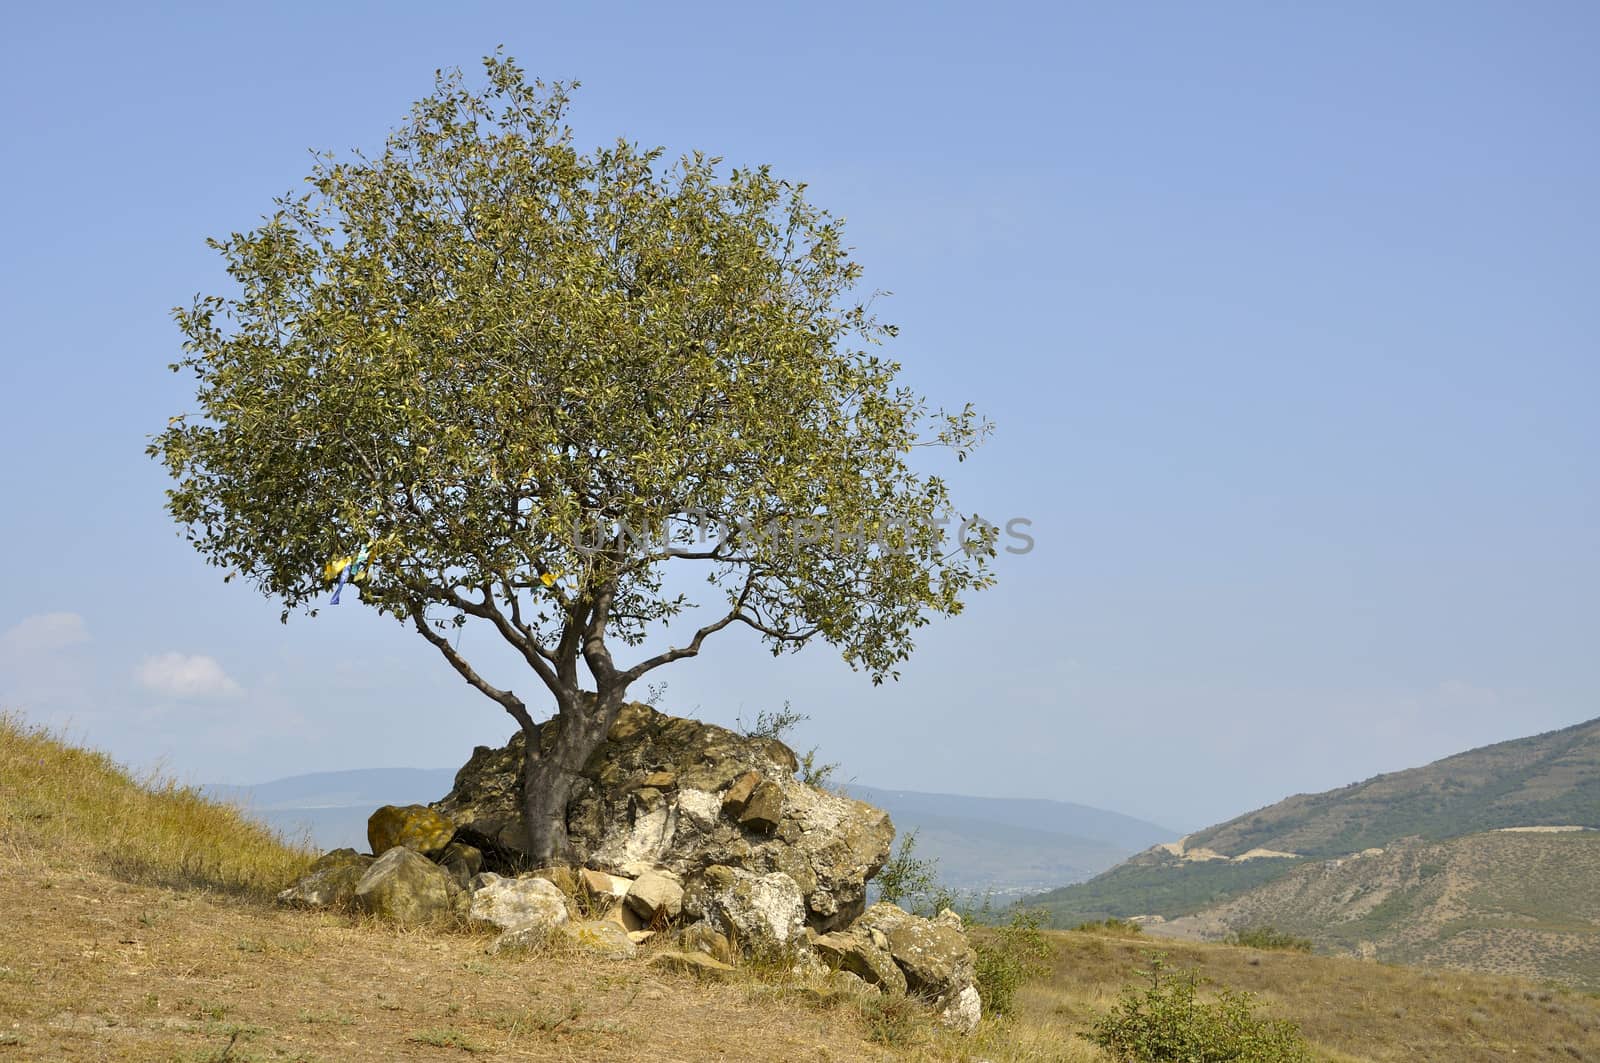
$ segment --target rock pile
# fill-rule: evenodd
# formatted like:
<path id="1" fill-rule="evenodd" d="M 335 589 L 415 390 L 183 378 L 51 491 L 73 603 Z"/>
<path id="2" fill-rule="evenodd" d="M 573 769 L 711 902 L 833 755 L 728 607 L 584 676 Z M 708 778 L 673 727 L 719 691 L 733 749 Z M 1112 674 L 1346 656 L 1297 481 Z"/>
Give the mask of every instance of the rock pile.
<path id="1" fill-rule="evenodd" d="M 972 950 L 953 912 L 924 920 L 885 903 L 866 908 L 867 884 L 888 858 L 894 830 L 886 812 L 796 780 L 797 759 L 785 745 L 629 704 L 583 772 L 583 782 L 568 805 L 568 830 L 580 867 L 528 871 L 522 849 L 520 732 L 505 748 L 476 748 L 448 795 L 431 806 L 384 806 L 368 821 L 372 856 L 341 849 L 320 858 L 302 879 L 279 895 L 284 904 L 311 907 L 350 907 L 407 924 L 449 918 L 499 929 L 496 951 L 559 936 L 580 947 L 613 956 L 632 956 L 645 940 L 664 947 L 651 962 L 705 977 L 723 977 L 740 957 L 780 958 L 834 973 L 834 978 L 888 992 L 914 994 L 930 1002 L 949 1025 L 970 1031 L 980 1016 Z"/>

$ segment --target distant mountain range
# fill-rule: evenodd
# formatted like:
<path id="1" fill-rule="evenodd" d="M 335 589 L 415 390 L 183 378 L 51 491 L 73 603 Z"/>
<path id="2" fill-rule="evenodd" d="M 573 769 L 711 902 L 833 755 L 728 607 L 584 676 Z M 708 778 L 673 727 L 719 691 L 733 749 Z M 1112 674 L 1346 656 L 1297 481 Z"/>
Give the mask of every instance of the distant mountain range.
<path id="1" fill-rule="evenodd" d="M 1423 962 L 1556 978 L 1600 988 L 1600 719 L 1561 730 L 1493 745 L 1323 793 L 1297 796 L 1136 855 L 1094 878 L 1025 899 L 1049 911 L 1057 927 L 1110 917 L 1142 918 L 1154 933 L 1207 938 L 1266 924 L 1308 938 L 1324 949 L 1404 962 Z"/>
<path id="2" fill-rule="evenodd" d="M 1012 896 L 1092 876 L 1143 848 L 1176 837 L 1173 831 L 1142 820 L 1090 806 L 1049 800 L 989 798 L 890 790 L 850 783 L 841 790 L 889 812 L 901 837 L 916 830 L 916 856 L 938 861 L 940 882 L 957 891 Z M 346 846 L 365 850 L 367 817 L 380 805 L 436 801 L 452 788 L 455 772 L 449 769 L 360 769 L 293 776 L 253 786 L 209 785 L 202 790 L 239 805 L 292 837 L 304 837 L 320 850 Z"/>

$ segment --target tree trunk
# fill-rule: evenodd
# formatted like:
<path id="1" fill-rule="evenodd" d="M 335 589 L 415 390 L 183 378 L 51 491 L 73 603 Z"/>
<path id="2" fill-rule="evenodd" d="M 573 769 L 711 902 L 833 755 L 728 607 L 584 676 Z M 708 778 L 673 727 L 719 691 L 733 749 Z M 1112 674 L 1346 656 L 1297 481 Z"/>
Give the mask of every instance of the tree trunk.
<path id="1" fill-rule="evenodd" d="M 555 737 L 548 750 L 541 750 L 538 733 L 527 734 L 522 774 L 524 823 L 526 831 L 526 851 L 532 867 L 571 865 L 575 860 L 567 830 L 567 807 L 577 787 L 583 767 L 608 734 L 622 698 L 581 695 L 541 727 L 555 729 Z"/>

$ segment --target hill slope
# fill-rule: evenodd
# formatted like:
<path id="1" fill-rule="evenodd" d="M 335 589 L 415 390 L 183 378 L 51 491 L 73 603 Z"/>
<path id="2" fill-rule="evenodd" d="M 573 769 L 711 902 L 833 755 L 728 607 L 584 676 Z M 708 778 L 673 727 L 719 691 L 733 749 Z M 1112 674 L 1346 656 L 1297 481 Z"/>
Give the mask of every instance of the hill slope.
<path id="1" fill-rule="evenodd" d="M 1160 915 L 1169 918 L 1193 914 L 1280 878 L 1308 862 L 1342 857 L 1410 836 L 1438 840 L 1507 827 L 1542 825 L 1600 826 L 1600 719 L 1557 731 L 1483 747 L 1410 770 L 1387 774 L 1321 794 L 1299 795 L 1188 836 L 1177 844 L 1149 849 L 1089 881 L 1030 898 L 1027 902 L 1045 907 L 1060 927 L 1112 916 Z"/>
<path id="2" fill-rule="evenodd" d="M 1312 863 L 1223 903 L 1150 929 L 1158 934 L 1219 938 L 1232 931 L 1267 925 L 1312 940 L 1324 949 L 1386 961 L 1548 978 L 1600 992 L 1600 830 L 1572 832 L 1487 832 L 1437 842 L 1409 839 L 1353 857 Z"/>

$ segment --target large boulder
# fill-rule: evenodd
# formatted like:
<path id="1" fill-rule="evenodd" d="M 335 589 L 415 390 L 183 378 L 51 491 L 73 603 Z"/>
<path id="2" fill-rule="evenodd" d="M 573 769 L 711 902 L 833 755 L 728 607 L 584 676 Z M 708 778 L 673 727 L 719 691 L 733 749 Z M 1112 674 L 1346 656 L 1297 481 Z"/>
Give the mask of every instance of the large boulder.
<path id="1" fill-rule="evenodd" d="M 455 881 L 446 870 L 409 848 L 397 846 L 388 850 L 368 867 L 356 885 L 353 896 L 355 904 L 363 910 L 384 919 L 404 924 L 420 924 L 457 915 L 461 892 Z"/>
<path id="2" fill-rule="evenodd" d="M 393 806 L 385 805 L 376 810 L 368 819 L 368 840 L 373 854 L 381 854 L 396 846 L 401 846 L 431 857 L 442 853 L 451 842 L 455 832 L 455 824 L 426 805 Z"/>
<path id="3" fill-rule="evenodd" d="M 850 928 L 853 934 L 864 934 L 875 943 L 881 943 L 904 975 L 907 991 L 928 1000 L 947 1024 L 969 1031 L 977 1023 L 976 957 L 958 918 L 942 916 L 932 920 L 914 916 L 891 904 L 876 903 Z"/>
<path id="4" fill-rule="evenodd" d="M 848 972 L 868 984 L 890 993 L 904 993 L 907 988 L 906 978 L 888 951 L 877 944 L 866 929 L 855 929 L 847 931 L 836 931 L 817 936 L 812 943 L 817 955 L 833 970 Z"/>
<path id="5" fill-rule="evenodd" d="M 537 926 L 549 930 L 566 923 L 570 918 L 564 893 L 549 880 L 538 877 L 509 878 L 493 873 L 483 873 L 474 878 L 468 913 L 469 920 L 477 925 L 497 928 L 503 931 L 519 931 L 531 926 Z"/>
<path id="6" fill-rule="evenodd" d="M 687 914 L 705 921 L 735 943 L 742 951 L 764 956 L 774 956 L 795 952 L 806 940 L 806 913 L 802 891 L 792 878 L 780 871 L 759 875 L 741 868 L 713 865 L 698 879 L 685 896 L 684 909 Z"/>
<path id="7" fill-rule="evenodd" d="M 356 886 L 374 861 L 375 857 L 358 853 L 353 849 L 345 848 L 331 851 L 312 863 L 304 876 L 277 896 L 278 902 L 293 907 L 315 908 L 346 907 L 354 901 Z"/>
<path id="8" fill-rule="evenodd" d="M 789 747 L 773 739 L 747 737 L 717 726 L 675 717 L 635 703 L 624 706 L 607 739 L 587 763 L 568 807 L 568 831 L 579 862 L 593 869 L 634 877 L 649 869 L 671 871 L 688 889 L 712 866 L 735 868 L 760 876 L 782 872 L 800 889 L 805 922 L 820 933 L 849 925 L 865 908 L 866 882 L 887 860 L 895 829 L 885 811 L 805 784 L 794 778 L 798 762 Z M 451 793 L 431 806 L 492 859 L 496 853 L 513 858 L 522 852 L 521 767 L 525 738 L 519 731 L 503 748 L 479 747 L 458 774 Z M 540 740 L 553 744 L 557 726 L 545 725 Z"/>

